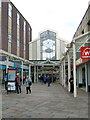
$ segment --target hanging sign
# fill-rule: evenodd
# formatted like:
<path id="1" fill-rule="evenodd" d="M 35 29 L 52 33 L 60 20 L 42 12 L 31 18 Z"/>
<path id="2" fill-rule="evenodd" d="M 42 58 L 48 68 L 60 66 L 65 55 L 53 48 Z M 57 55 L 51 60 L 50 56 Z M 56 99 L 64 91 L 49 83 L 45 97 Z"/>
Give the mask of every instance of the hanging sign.
<path id="1" fill-rule="evenodd" d="M 90 59 L 90 47 L 81 47 L 81 58 L 84 59 Z"/>
<path id="2" fill-rule="evenodd" d="M 0 58 L 0 61 L 5 61 L 5 58 Z"/>
<path id="3" fill-rule="evenodd" d="M 14 63 L 14 67 L 17 68 L 21 68 L 21 64 L 17 63 Z"/>

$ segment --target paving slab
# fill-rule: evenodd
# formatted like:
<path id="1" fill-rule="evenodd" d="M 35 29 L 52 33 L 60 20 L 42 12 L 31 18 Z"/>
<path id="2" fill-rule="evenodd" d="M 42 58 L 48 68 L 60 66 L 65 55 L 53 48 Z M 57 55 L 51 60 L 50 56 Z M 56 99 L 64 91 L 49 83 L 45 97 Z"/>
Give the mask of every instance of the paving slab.
<path id="1" fill-rule="evenodd" d="M 21 94 L 13 93 L 8 93 L 8 96 L 3 86 L 2 87 L 2 117 L 5 118 L 88 118 L 88 93 L 86 93 L 83 91 L 79 89 L 78 90 L 78 97 L 76 98 L 73 97 L 73 94 L 69 93 L 68 93 L 67 89 L 60 85 L 61 84 L 56 83 L 52 83 L 50 87 L 47 86 L 47 84 L 34 83 L 33 85 L 32 83 L 32 93 L 30 94 L 26 94 L 25 87 L 26 86 L 22 86 L 22 92 Z"/>

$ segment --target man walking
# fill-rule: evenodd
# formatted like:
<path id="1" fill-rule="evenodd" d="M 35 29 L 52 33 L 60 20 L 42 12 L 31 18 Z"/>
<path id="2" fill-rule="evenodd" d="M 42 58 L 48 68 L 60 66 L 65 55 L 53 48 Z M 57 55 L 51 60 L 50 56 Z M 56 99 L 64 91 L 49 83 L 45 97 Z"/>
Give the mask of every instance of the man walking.
<path id="1" fill-rule="evenodd" d="M 70 92 L 73 93 L 74 88 L 73 81 L 73 77 L 72 74 L 70 80 L 69 78 L 70 86 Z"/>
<path id="2" fill-rule="evenodd" d="M 17 94 L 21 93 L 21 84 L 22 80 L 17 72 L 17 75 L 15 79 L 15 84 L 16 82 L 15 86 L 16 84 L 16 90 Z"/>
<path id="3" fill-rule="evenodd" d="M 47 79 L 45 75 L 43 78 L 45 85 L 46 83 L 46 81 Z"/>

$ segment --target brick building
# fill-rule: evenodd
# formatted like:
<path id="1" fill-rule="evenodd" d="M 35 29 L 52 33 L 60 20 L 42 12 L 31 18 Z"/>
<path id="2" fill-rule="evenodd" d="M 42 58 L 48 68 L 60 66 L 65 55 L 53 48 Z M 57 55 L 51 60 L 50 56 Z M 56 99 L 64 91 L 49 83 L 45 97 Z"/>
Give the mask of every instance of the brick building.
<path id="1" fill-rule="evenodd" d="M 29 23 L 28 22 L 19 11 L 14 5 L 12 2 L 1 2 L 0 0 L 0 65 L 0 78 L 1 80 L 4 79 L 4 74 L 8 73 L 7 72 L 7 68 L 12 67 L 14 68 L 18 66 L 19 66 L 20 71 L 25 71 L 25 70 L 29 72 L 29 66 L 28 66 L 30 64 L 29 59 L 29 42 L 32 41 L 32 29 Z M 27 65 L 26 64 L 27 62 L 29 64 Z M 7 64 L 6 62 L 8 62 L 8 66 Z M 15 64 L 19 64 L 17 65 L 15 66 Z M 22 76 L 23 78 L 23 74 L 22 72 Z M 22 67 L 23 65 L 23 69 Z M 11 63 L 13 64 L 10 64 Z M 21 75 L 21 72 L 20 73 Z"/>

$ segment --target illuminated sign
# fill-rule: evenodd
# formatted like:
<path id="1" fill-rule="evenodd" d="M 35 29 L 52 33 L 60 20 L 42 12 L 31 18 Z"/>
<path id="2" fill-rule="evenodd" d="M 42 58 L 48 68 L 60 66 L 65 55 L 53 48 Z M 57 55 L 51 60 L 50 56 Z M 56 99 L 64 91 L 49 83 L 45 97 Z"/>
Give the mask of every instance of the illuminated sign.
<path id="1" fill-rule="evenodd" d="M 84 59 L 90 59 L 90 47 L 81 47 L 81 58 Z"/>

